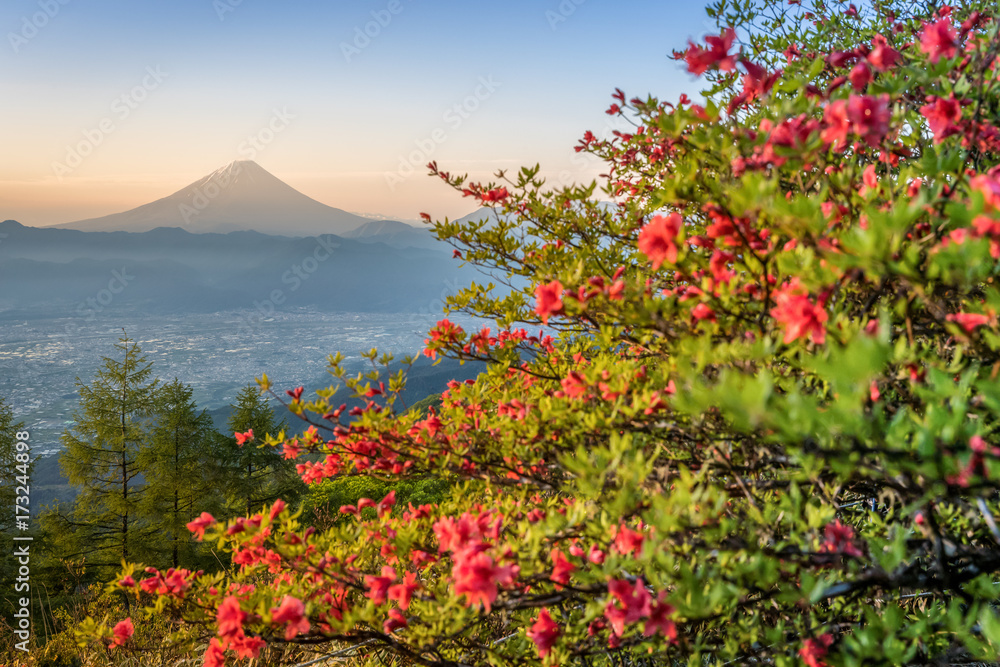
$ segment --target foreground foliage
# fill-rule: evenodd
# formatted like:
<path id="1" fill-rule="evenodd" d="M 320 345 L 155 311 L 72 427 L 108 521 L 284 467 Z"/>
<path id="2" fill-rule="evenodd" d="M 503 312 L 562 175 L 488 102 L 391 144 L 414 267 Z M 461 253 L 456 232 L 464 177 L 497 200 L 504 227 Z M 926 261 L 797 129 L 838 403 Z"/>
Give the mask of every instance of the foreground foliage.
<path id="1" fill-rule="evenodd" d="M 491 362 L 479 380 L 452 386 L 429 415 L 393 408 L 403 377 L 384 385 L 365 375 L 348 383 L 368 406 L 345 415 L 329 390 L 288 392 L 289 409 L 315 426 L 279 445 L 307 483 L 357 474 L 386 480 L 433 475 L 460 487 L 440 504 L 402 507 L 393 493 L 340 508 L 346 520 L 315 531 L 280 501 L 251 516 L 220 523 L 207 514 L 188 525 L 196 536 L 231 552 L 237 571 L 217 574 L 128 569 L 112 588 L 157 594 L 151 613 L 177 620 L 175 641 L 208 641 L 206 665 L 287 643 L 356 649 L 359 662 L 391 653 L 405 664 L 597 664 L 617 656 L 669 664 L 917 664 L 998 658 L 997 573 L 1000 568 L 997 413 L 1000 408 L 997 266 L 1000 232 L 997 22 L 970 7 L 929 9 L 908 2 L 876 2 L 874 8 L 724 1 L 710 10 L 722 32 L 676 55 L 709 85 L 701 104 L 628 98 L 619 91 L 607 113 L 631 120 L 636 130 L 603 139 L 588 133 L 578 147 L 607 163 L 604 193 L 617 203 L 601 206 L 594 186 L 547 191 L 533 169 L 483 185 L 431 168 L 447 183 L 495 210 L 481 223 L 436 225 L 462 257 L 525 289 L 502 295 L 476 285 L 451 301 L 452 308 L 495 319 L 497 327 L 469 333 L 444 319 L 430 333 L 424 353 Z M 89 633 L 126 651 L 144 649 L 126 625 L 107 625 Z M 548 325 L 536 334 L 519 326 Z"/>

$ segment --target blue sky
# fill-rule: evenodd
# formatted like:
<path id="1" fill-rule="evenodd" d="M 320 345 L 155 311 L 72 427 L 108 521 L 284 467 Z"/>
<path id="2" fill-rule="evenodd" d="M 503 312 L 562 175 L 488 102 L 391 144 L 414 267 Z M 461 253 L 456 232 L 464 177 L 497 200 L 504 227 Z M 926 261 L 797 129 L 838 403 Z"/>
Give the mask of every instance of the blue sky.
<path id="1" fill-rule="evenodd" d="M 439 216 L 464 214 L 471 205 L 423 173 L 426 155 L 449 169 L 485 178 L 494 170 L 539 162 L 553 178 L 589 178 L 594 170 L 573 160 L 572 146 L 586 129 L 599 130 L 608 122 L 603 113 L 616 86 L 633 95 L 653 94 L 666 99 L 697 91 L 697 82 L 666 56 L 709 30 L 702 4 L 646 1 L 547 0 L 488 3 L 418 0 L 361 0 L 353 2 L 234 0 L 101 0 L 9 0 L 0 7 L 0 107 L 3 149 L 0 153 L 0 219 L 13 218 L 28 224 L 49 224 L 120 211 L 166 195 L 236 158 L 248 157 L 312 197 L 341 208 L 411 219 L 424 210 Z"/>

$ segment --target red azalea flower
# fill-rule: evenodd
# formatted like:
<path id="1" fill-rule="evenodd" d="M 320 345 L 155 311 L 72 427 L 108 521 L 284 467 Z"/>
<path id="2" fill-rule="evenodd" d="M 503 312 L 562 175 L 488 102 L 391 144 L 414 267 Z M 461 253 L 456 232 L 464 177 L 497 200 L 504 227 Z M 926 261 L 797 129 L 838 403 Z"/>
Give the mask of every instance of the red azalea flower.
<path id="1" fill-rule="evenodd" d="M 287 624 L 284 637 L 289 641 L 299 634 L 306 634 L 310 628 L 310 623 L 305 617 L 305 607 L 302 601 L 294 597 L 285 595 L 279 607 L 272 609 L 272 622 L 276 624 Z"/>
<path id="2" fill-rule="evenodd" d="M 390 586 L 388 590 L 388 599 L 397 601 L 401 609 L 406 610 L 410 603 L 413 593 L 420 587 L 416 580 L 416 574 L 412 572 L 405 573 L 401 583 Z"/>
<path id="3" fill-rule="evenodd" d="M 634 623 L 649 615 L 651 611 L 651 598 L 645 587 L 644 581 L 640 578 L 632 584 L 625 580 L 612 580 L 608 585 L 610 597 L 605 608 L 605 616 L 612 628 L 613 633 L 620 638 L 624 634 L 624 625 Z"/>
<path id="4" fill-rule="evenodd" d="M 533 641 L 538 649 L 539 657 L 543 658 L 548 655 L 561 633 L 559 626 L 553 621 L 548 610 L 542 609 L 537 618 L 531 627 L 527 632 L 528 637 Z"/>
<path id="5" fill-rule="evenodd" d="M 236 432 L 234 434 L 237 444 L 242 447 L 246 443 L 252 441 L 254 438 L 254 434 L 252 429 L 250 429 L 244 433 Z"/>
<path id="6" fill-rule="evenodd" d="M 826 125 L 820 137 L 835 150 L 846 148 L 847 142 L 847 136 L 851 125 L 848 117 L 846 100 L 837 100 L 830 103 L 824 111 L 824 121 Z"/>
<path id="7" fill-rule="evenodd" d="M 558 549 L 553 549 L 550 555 L 553 565 L 553 569 L 550 578 L 555 583 L 564 585 L 569 583 L 571 573 L 577 569 L 576 566 L 569 562 L 564 553 Z"/>
<path id="8" fill-rule="evenodd" d="M 972 333 L 977 327 L 985 325 L 989 323 L 991 318 L 987 315 L 971 313 L 956 313 L 947 315 L 947 320 L 959 324 L 966 333 Z"/>
<path id="9" fill-rule="evenodd" d="M 395 504 L 396 500 L 396 495 L 395 490 L 391 490 L 377 505 L 378 514 L 380 518 L 391 512 L 392 508 Z"/>
<path id="10" fill-rule="evenodd" d="M 643 631 L 644 635 L 649 636 L 659 633 L 663 635 L 673 642 L 676 639 L 677 635 L 676 625 L 671 618 L 674 614 L 676 610 L 673 606 L 665 602 L 666 592 L 664 591 L 659 594 L 656 603 L 652 605 L 650 612 Z"/>
<path id="11" fill-rule="evenodd" d="M 202 512 L 199 518 L 193 520 L 186 524 L 187 529 L 192 532 L 199 541 L 203 540 L 205 530 L 216 521 L 212 515 L 207 512 Z"/>
<path id="12" fill-rule="evenodd" d="M 455 594 L 466 596 L 466 604 L 471 607 L 482 603 L 487 613 L 491 611 L 491 606 L 498 596 L 498 585 L 509 585 L 513 583 L 514 569 L 510 566 L 498 566 L 488 554 L 474 550 L 461 551 L 456 557 L 453 573 Z"/>
<path id="13" fill-rule="evenodd" d="M 742 57 L 739 62 L 744 66 L 747 72 L 743 79 L 743 91 L 729 103 L 728 108 L 730 113 L 743 104 L 754 100 L 770 91 L 776 81 L 782 74 L 781 70 L 770 73 L 763 67 Z"/>
<path id="14" fill-rule="evenodd" d="M 217 610 L 217 634 L 221 637 L 243 637 L 243 624 L 248 615 L 242 610 L 238 599 L 232 596 L 227 596 L 219 606 Z"/>
<path id="15" fill-rule="evenodd" d="M 424 340 L 424 345 L 429 346 L 433 343 L 438 343 L 446 346 L 456 343 L 465 333 L 463 329 L 446 318 L 437 322 L 434 328 L 429 331 L 430 338 Z M 437 353 L 436 349 L 424 349 L 424 355 L 432 359 L 436 358 Z M 349 414 L 354 414 L 353 411 Z"/>
<path id="16" fill-rule="evenodd" d="M 258 637 L 243 637 L 241 638 L 235 638 L 229 641 L 229 648 L 234 651 L 238 658 L 257 658 L 261 650 L 265 645 L 264 640 Z"/>
<path id="17" fill-rule="evenodd" d="M 970 235 L 968 229 L 964 228 L 959 228 L 949 232 L 948 237 L 942 242 L 941 246 L 946 247 L 949 243 L 953 243 L 957 245 L 961 245 L 967 241 Z"/>
<path id="18" fill-rule="evenodd" d="M 853 87 L 857 90 L 864 91 L 872 79 L 872 73 L 866 61 L 859 61 L 852 69 L 848 76 Z"/>
<path id="19" fill-rule="evenodd" d="M 937 63 L 941 57 L 950 58 L 954 57 L 958 51 L 958 45 L 956 32 L 950 21 L 945 17 L 932 24 L 924 23 L 920 38 L 920 50 L 927 55 L 932 63 Z"/>
<path id="20" fill-rule="evenodd" d="M 799 654 L 808 667 L 827 667 L 826 663 L 821 659 L 828 654 L 828 648 L 834 640 L 830 634 L 825 634 L 816 639 L 809 639 L 805 640 L 803 647 L 799 650 Z"/>
<path id="21" fill-rule="evenodd" d="M 920 112 L 928 121 L 929 126 L 934 136 L 934 143 L 939 144 L 947 137 L 959 133 L 960 129 L 954 124 L 962 118 L 961 105 L 952 92 L 947 99 L 929 95 L 926 100 L 928 103 L 920 108 Z"/>
<path id="22" fill-rule="evenodd" d="M 978 236 L 988 236 L 994 239 L 1000 238 L 1000 220 L 984 215 L 978 215 L 973 220 L 973 226 Z"/>
<path id="23" fill-rule="evenodd" d="M 390 609 L 388 613 L 388 617 L 383 624 L 383 633 L 390 634 L 402 628 L 408 627 L 408 621 L 398 609 Z"/>
<path id="24" fill-rule="evenodd" d="M 869 192 L 878 189 L 878 180 L 876 171 L 876 167 L 874 164 L 870 164 L 864 169 L 862 177 L 862 185 L 860 189 L 860 193 L 863 197 Z"/>
<path id="25" fill-rule="evenodd" d="M 396 573 L 393 567 L 387 565 L 382 567 L 382 576 L 368 575 L 364 577 L 366 586 L 368 590 L 365 595 L 376 605 L 383 604 L 387 599 L 389 587 L 396 578 Z"/>
<path id="26" fill-rule="evenodd" d="M 881 34 L 877 34 L 872 41 L 873 48 L 867 57 L 868 62 L 878 71 L 882 72 L 886 71 L 894 65 L 900 59 L 900 53 L 890 46 L 887 40 Z"/>
<path id="27" fill-rule="evenodd" d="M 492 189 L 482 195 L 482 201 L 485 203 L 497 203 L 503 201 L 510 195 L 505 187 Z"/>
<path id="28" fill-rule="evenodd" d="M 540 316 L 544 324 L 547 324 L 549 317 L 559 314 L 563 312 L 563 304 L 562 300 L 563 288 L 562 284 L 558 280 L 554 280 L 546 284 L 539 285 L 535 291 L 536 301 L 535 312 Z"/>
<path id="29" fill-rule="evenodd" d="M 795 279 L 775 292 L 776 307 L 771 310 L 771 315 L 785 330 L 783 343 L 790 343 L 800 338 L 810 338 L 817 344 L 822 345 L 825 341 L 825 328 L 824 324 L 828 318 L 826 311 L 821 305 L 812 303 L 806 295 L 804 290 Z"/>
<path id="30" fill-rule="evenodd" d="M 111 645 L 113 647 L 122 646 L 134 635 L 134 627 L 130 618 L 126 618 L 115 625 L 113 629 L 114 638 Z"/>
<path id="31" fill-rule="evenodd" d="M 673 263 L 677 261 L 678 249 L 676 242 L 684 226 L 683 218 L 678 213 L 673 213 L 668 216 L 657 215 L 641 230 L 638 240 L 638 248 L 649 258 L 655 271 L 666 261 Z"/>
<path id="32" fill-rule="evenodd" d="M 466 549 L 471 546 L 473 541 L 479 540 L 481 536 L 480 529 L 475 517 L 467 512 L 457 519 L 450 517 L 444 517 L 433 524 L 433 530 L 439 541 L 439 552 L 451 551 L 457 553 Z"/>
<path id="33" fill-rule="evenodd" d="M 708 36 L 704 39 L 710 48 L 706 49 L 698 46 L 691 42 L 685 56 L 689 71 L 696 75 L 700 75 L 713 66 L 717 66 L 720 71 L 732 71 L 736 66 L 736 55 L 730 55 L 729 51 L 736 37 L 735 31 L 731 27 L 726 29 L 718 36 Z"/>
<path id="34" fill-rule="evenodd" d="M 579 398 L 585 395 L 588 387 L 585 377 L 580 373 L 576 371 L 571 371 L 568 376 L 561 381 L 561 385 L 566 396 L 570 398 Z"/>
<path id="35" fill-rule="evenodd" d="M 854 530 L 850 525 L 844 524 L 838 519 L 826 526 L 824 530 L 824 541 L 821 550 L 826 552 L 839 553 L 858 558 L 862 558 L 863 554 L 859 548 L 854 542 Z"/>
<path id="36" fill-rule="evenodd" d="M 158 588 L 157 593 L 164 593 L 181 598 L 184 596 L 184 591 L 190 588 L 191 584 L 187 577 L 191 574 L 189 570 L 169 568 L 165 578 L 163 578 L 162 585 Z"/>
<path id="37" fill-rule="evenodd" d="M 834 68 L 841 68 L 846 66 L 858 59 L 859 57 L 858 52 L 851 50 L 853 51 L 834 51 L 827 56 L 826 60 L 829 65 Z"/>
<path id="38" fill-rule="evenodd" d="M 887 133 L 891 115 L 889 107 L 889 95 L 881 95 L 877 97 L 867 96 L 851 95 L 848 100 L 847 107 L 847 116 L 851 123 L 853 131 L 859 136 L 870 146 L 877 146 Z"/>
<path id="39" fill-rule="evenodd" d="M 1000 210 L 1000 180 L 997 173 L 990 173 L 985 175 L 981 174 L 974 177 L 970 180 L 970 185 L 971 189 L 980 193 L 984 197 L 987 210 Z"/>
<path id="40" fill-rule="evenodd" d="M 203 667 L 223 667 L 225 664 L 225 653 L 223 645 L 218 638 L 212 638 L 207 648 L 203 657 Z"/>
<path id="41" fill-rule="evenodd" d="M 704 303 L 698 303 L 692 310 L 692 317 L 697 321 L 705 320 L 716 321 L 716 317 L 714 311 L 709 306 Z"/>
<path id="42" fill-rule="evenodd" d="M 645 537 L 643 533 L 639 531 L 631 529 L 624 525 L 621 525 L 616 527 L 612 527 L 613 546 L 620 554 L 630 554 L 634 552 L 641 552 Z"/>

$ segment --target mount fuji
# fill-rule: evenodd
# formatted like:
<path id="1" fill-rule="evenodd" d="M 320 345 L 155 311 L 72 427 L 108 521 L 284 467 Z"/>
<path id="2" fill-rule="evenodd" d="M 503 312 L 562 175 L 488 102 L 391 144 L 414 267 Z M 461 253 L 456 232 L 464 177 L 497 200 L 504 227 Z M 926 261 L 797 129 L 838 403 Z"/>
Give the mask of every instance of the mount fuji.
<path id="1" fill-rule="evenodd" d="M 371 222 L 371 220 L 324 204 L 299 192 L 249 159 L 233 162 L 168 196 L 130 210 L 101 217 L 54 225 L 51 227 L 87 231 L 112 231 L 145 232 L 161 227 L 177 227 L 193 233 L 226 233 L 234 231 L 253 231 L 273 235 L 300 237 L 328 234 L 343 235 Z"/>

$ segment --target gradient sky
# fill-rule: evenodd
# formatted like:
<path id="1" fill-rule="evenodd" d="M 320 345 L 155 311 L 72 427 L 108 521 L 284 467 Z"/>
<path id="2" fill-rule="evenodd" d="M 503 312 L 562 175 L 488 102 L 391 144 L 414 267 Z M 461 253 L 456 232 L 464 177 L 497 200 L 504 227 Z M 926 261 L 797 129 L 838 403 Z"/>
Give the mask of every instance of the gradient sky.
<path id="1" fill-rule="evenodd" d="M 496 169 L 539 163 L 552 180 L 588 180 L 598 173 L 571 150 L 585 129 L 600 133 L 609 123 L 604 111 L 616 86 L 633 95 L 676 99 L 682 92 L 695 93 L 698 84 L 667 54 L 710 30 L 701 1 L 515 0 L 488 2 L 440 0 L 271 1 L 259 0 L 6 0 L 0 9 L 0 217 L 32 225 L 55 224 L 122 211 L 172 193 L 234 159 L 250 158 L 303 193 L 338 208 L 411 220 L 424 210 L 438 217 L 464 215 L 475 207 L 425 173 L 427 147 L 443 168 L 485 179 Z M 357 29 L 376 32 L 373 11 L 386 22 L 368 42 L 356 41 Z M 246 140 L 254 135 L 271 141 L 254 149 Z M 411 156 L 419 159 L 412 174 L 405 175 Z M 70 151 L 89 152 L 77 162 Z M 274 122 L 275 111 L 292 119 Z M 360 49 L 345 56 L 343 44 Z M 491 93 L 480 80 L 495 82 Z"/>

